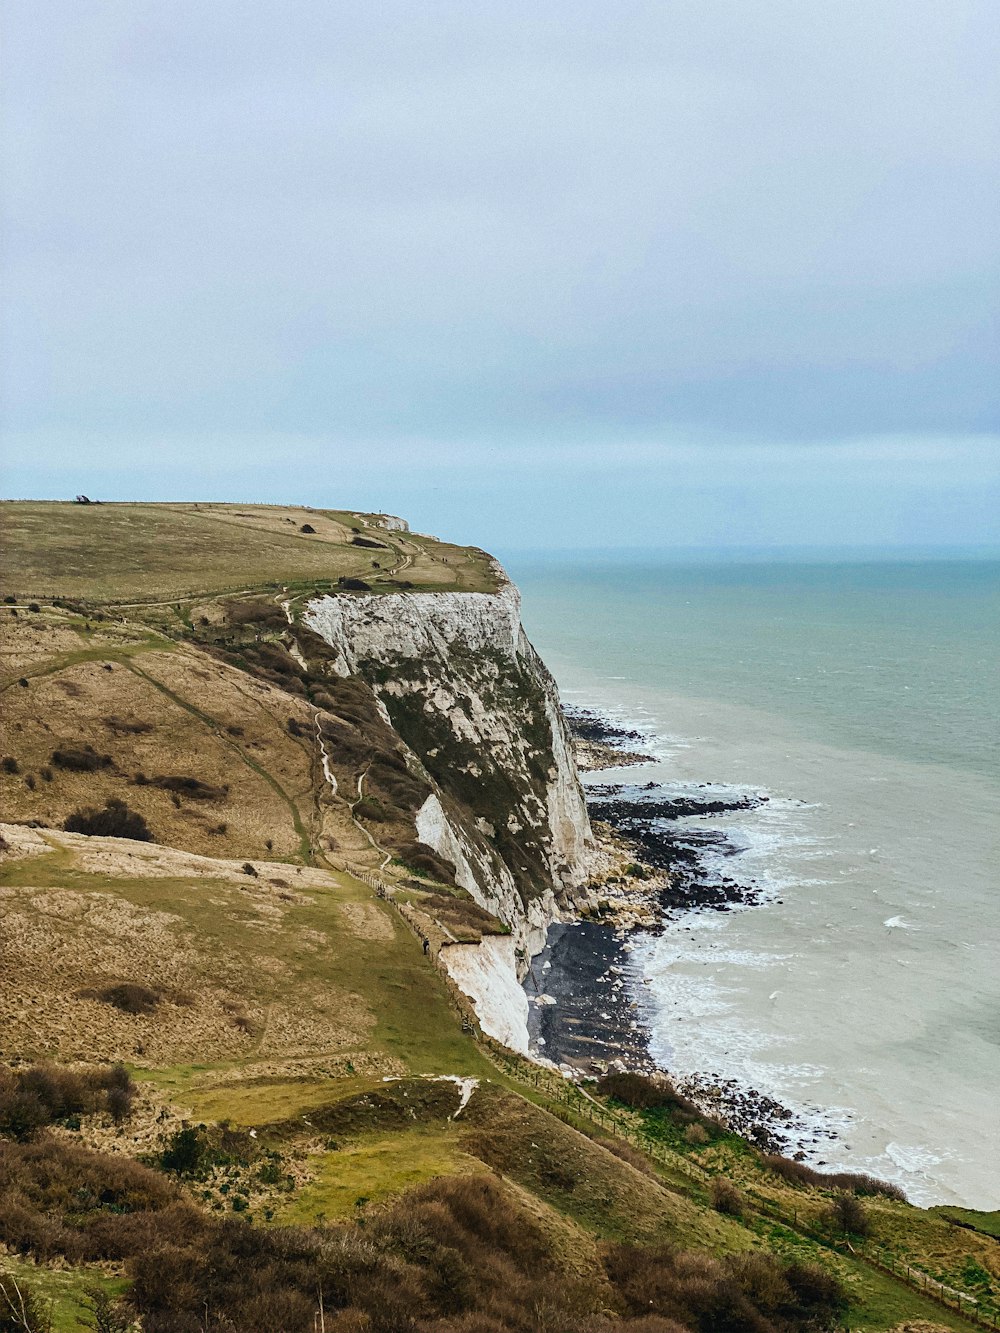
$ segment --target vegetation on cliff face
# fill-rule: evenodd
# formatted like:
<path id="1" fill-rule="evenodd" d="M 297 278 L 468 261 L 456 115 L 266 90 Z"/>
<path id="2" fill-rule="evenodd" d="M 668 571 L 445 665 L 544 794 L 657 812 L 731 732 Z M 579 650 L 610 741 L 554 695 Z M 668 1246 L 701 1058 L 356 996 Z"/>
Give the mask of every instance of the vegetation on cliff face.
<path id="1" fill-rule="evenodd" d="M 483 553 L 445 547 L 357 515 L 254 507 L 4 505 L 7 581 L 1 606 L 4 823 L 0 843 L 0 1330 L 145 1329 L 149 1333 L 367 1332 L 604 1333 L 786 1333 L 844 1325 L 881 1329 L 916 1320 L 970 1329 L 969 1320 L 933 1301 L 934 1283 L 970 1294 L 987 1318 L 996 1308 L 1000 1269 L 989 1219 L 961 1210 L 930 1210 L 770 1161 L 675 1096 L 618 1080 L 567 1103 L 564 1084 L 496 1051 L 436 965 L 437 951 L 503 928 L 453 884 L 452 868 L 414 838 L 413 816 L 433 789 L 461 807 L 512 811 L 547 778 L 538 679 L 484 653 L 474 667 L 485 704 L 521 721 L 518 763 L 462 742 L 419 702 L 427 664 L 397 663 L 382 676 L 344 678 L 329 669 L 333 651 L 300 622 L 303 599 L 356 578 L 375 589 L 489 590 L 495 577 Z M 518 870 L 521 894 L 548 872 L 542 842 L 500 820 L 474 834 Z M 102 822 L 120 810 L 153 840 Z M 457 701 L 468 664 L 456 660 L 446 693 Z"/>

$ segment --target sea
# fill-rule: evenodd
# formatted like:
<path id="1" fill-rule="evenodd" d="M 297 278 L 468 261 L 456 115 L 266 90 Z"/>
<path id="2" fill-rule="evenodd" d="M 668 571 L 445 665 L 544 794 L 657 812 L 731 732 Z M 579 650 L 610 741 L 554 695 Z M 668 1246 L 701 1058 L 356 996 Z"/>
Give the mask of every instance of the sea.
<path id="1" fill-rule="evenodd" d="M 779 1101 L 810 1127 L 802 1146 L 814 1166 L 869 1171 L 902 1185 L 913 1202 L 1000 1209 L 1000 559 L 719 555 L 630 551 L 507 555 L 505 564 L 522 591 L 525 627 L 569 702 L 641 733 L 652 763 L 587 775 L 585 783 L 660 784 L 669 795 L 767 796 L 758 807 L 715 816 L 710 823 L 727 834 L 718 869 L 757 886 L 760 904 L 727 911 L 680 911 L 660 933 L 632 940 L 629 983 L 646 1025 L 652 1058 L 672 1074 L 736 1083 Z"/>

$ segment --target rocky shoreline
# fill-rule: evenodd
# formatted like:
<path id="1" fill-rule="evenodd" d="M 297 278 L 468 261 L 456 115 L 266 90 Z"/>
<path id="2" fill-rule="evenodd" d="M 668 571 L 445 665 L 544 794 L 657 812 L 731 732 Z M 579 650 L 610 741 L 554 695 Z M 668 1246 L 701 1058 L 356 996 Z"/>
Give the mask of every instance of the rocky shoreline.
<path id="1" fill-rule="evenodd" d="M 655 1073 L 641 998 L 643 982 L 631 960 L 636 934 L 660 933 L 683 914 L 693 910 L 725 911 L 762 902 L 761 886 L 718 869 L 720 859 L 736 856 L 741 850 L 722 828 L 692 826 L 691 821 L 759 807 L 768 797 L 747 793 L 718 796 L 718 789 L 705 786 L 679 796 L 650 781 L 644 785 L 592 784 L 585 789 L 597 846 L 590 893 L 579 904 L 580 920 L 551 926 L 544 950 L 534 958 L 524 985 L 529 1000 L 529 1039 L 534 1053 L 579 1077 L 593 1077 L 611 1069 Z M 762 1150 L 784 1152 L 801 1160 L 831 1134 L 759 1091 L 729 1079 L 702 1074 L 674 1079 L 678 1090 Z M 585 771 L 654 761 L 631 748 L 647 738 L 587 709 L 566 710 L 576 746 L 586 756 Z M 595 762 L 599 752 L 607 757 L 605 764 Z"/>
<path id="2" fill-rule="evenodd" d="M 634 748 L 645 739 L 639 731 L 619 728 L 594 711 L 565 705 L 563 710 L 573 740 L 578 770 L 582 772 L 602 771 L 609 768 L 634 766 L 656 761 L 654 757 Z"/>

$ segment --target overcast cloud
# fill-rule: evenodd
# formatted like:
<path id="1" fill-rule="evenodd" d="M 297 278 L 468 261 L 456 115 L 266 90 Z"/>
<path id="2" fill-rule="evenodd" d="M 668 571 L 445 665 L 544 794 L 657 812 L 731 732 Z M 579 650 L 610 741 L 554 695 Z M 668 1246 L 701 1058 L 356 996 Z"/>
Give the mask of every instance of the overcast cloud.
<path id="1" fill-rule="evenodd" d="M 666 0 L 632 3 L 249 0 L 7 0 L 4 94 L 6 494 L 273 499 L 404 509 L 422 526 L 497 545 L 606 542 L 634 543 L 1000 541 L 997 366 L 1000 22 L 993 0 Z"/>

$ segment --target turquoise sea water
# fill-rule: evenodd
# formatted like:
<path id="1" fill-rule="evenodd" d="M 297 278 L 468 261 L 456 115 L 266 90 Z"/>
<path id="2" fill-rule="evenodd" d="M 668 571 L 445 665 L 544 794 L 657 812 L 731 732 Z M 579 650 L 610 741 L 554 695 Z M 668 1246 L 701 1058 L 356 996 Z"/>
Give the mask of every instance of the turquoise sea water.
<path id="1" fill-rule="evenodd" d="M 765 886 L 768 902 L 758 909 L 689 917 L 634 950 L 636 987 L 660 1062 L 678 1072 L 731 1077 L 780 1097 L 838 1136 L 816 1138 L 813 1160 L 862 1166 L 901 1181 L 914 1198 L 1000 1207 L 1000 874 L 1000 561 L 970 560 L 848 563 L 682 562 L 640 552 L 629 557 L 509 558 L 506 565 L 522 590 L 524 623 L 569 701 L 602 709 L 646 732 L 656 763 L 616 774 L 623 782 L 655 780 L 681 789 L 703 782 L 767 792 L 771 799 L 758 811 L 727 816 L 725 828 L 739 849 L 739 872 Z"/>

